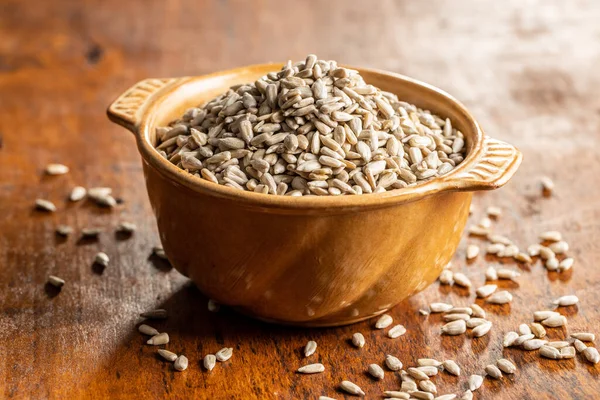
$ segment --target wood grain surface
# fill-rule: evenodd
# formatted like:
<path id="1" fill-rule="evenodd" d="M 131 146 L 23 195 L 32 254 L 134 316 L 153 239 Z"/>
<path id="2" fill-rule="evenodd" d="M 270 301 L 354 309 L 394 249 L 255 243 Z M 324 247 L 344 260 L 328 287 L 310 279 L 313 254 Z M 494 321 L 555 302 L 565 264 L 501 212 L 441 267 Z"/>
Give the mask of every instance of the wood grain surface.
<path id="1" fill-rule="evenodd" d="M 470 373 L 483 373 L 484 366 L 502 356 L 514 360 L 519 372 L 498 381 L 486 380 L 476 399 L 592 399 L 600 393 L 600 365 L 590 365 L 579 355 L 573 360 L 552 361 L 539 358 L 538 353 L 500 347 L 503 333 L 531 320 L 533 310 L 549 308 L 554 297 L 575 293 L 582 299 L 578 306 L 560 309 L 569 319 L 568 327 L 549 331 L 554 340 L 576 331 L 600 332 L 599 262 L 600 216 L 600 95 L 600 4 L 595 1 L 474 1 L 277 1 L 68 1 L 29 2 L 4 0 L 0 2 L 0 328 L 0 398 L 22 399 L 109 398 L 317 399 L 320 394 L 344 399 L 336 387 L 344 378 L 356 382 L 373 399 L 400 386 L 399 375 L 387 371 L 384 381 L 374 382 L 365 372 L 369 363 L 382 363 L 386 354 L 395 354 L 409 367 L 420 357 L 454 358 L 464 370 L 461 378 L 442 373 L 434 378 L 440 393 L 462 393 Z M 116 95 L 139 79 L 200 74 L 241 65 L 302 58 L 309 52 L 345 63 L 395 71 L 423 80 L 449 91 L 467 105 L 490 135 L 517 145 L 526 157 L 516 177 L 504 189 L 476 196 L 474 220 L 481 218 L 486 205 L 499 205 L 505 212 L 493 227 L 525 248 L 545 229 L 562 230 L 577 262 L 571 272 L 549 274 L 538 262 L 529 267 L 506 263 L 523 271 L 517 282 L 500 283 L 516 297 L 510 306 L 485 306 L 494 327 L 488 337 L 440 337 L 441 317 L 420 315 L 417 310 L 436 300 L 468 305 L 475 299 L 467 290 L 434 285 L 392 310 L 393 318 L 407 327 L 407 334 L 393 341 L 372 328 L 373 321 L 335 329 L 295 329 L 256 322 L 228 310 L 209 314 L 205 297 L 165 263 L 149 255 L 159 240 L 132 134 L 108 122 L 104 110 Z M 171 317 L 154 325 L 172 336 L 167 349 L 187 355 L 191 364 L 186 372 L 175 372 L 137 332 L 138 313 L 157 307 L 167 308 Z M 70 204 L 65 199 L 74 185 L 111 186 L 123 203 L 110 212 L 85 202 Z M 500 265 L 498 260 L 481 256 L 473 263 L 464 263 L 465 245 L 480 241 L 465 237 L 452 267 L 466 273 L 477 286 L 483 284 L 486 265 Z M 233 358 L 208 373 L 200 365 L 203 356 L 227 346 L 235 348 Z M 70 165 L 71 173 L 58 177 L 43 177 L 43 167 L 52 161 Z M 545 199 L 539 191 L 538 177 L 550 175 L 558 185 L 553 196 Z M 32 210 L 36 197 L 50 198 L 59 208 L 53 215 Z M 129 238 L 115 236 L 114 229 L 123 219 L 137 223 L 138 231 Z M 305 377 L 293 372 L 307 362 L 322 362 L 326 372 Z M 98 241 L 81 241 L 78 234 L 83 227 L 105 228 Z M 96 251 L 105 251 L 113 261 L 104 271 L 91 266 Z M 72 225 L 77 233 L 65 240 L 58 239 L 53 231 L 60 222 Z M 363 350 L 354 349 L 347 340 L 359 330 L 368 340 Z M 45 284 L 50 273 L 68 281 L 59 293 Z M 301 349 L 309 339 L 318 342 L 317 353 L 305 361 Z"/>

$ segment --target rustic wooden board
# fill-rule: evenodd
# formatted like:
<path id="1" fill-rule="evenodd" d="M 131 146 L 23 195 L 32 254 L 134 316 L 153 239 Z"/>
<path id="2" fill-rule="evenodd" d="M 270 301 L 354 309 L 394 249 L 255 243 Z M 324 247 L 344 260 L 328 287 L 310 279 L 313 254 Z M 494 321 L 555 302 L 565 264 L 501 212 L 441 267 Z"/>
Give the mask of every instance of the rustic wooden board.
<path id="1" fill-rule="evenodd" d="M 441 393 L 458 393 L 466 387 L 466 377 L 503 355 L 514 360 L 519 372 L 498 382 L 486 381 L 475 397 L 479 399 L 596 398 L 600 390 L 600 368 L 578 358 L 560 361 L 541 360 L 534 352 L 500 348 L 502 333 L 530 320 L 532 311 L 548 307 L 552 298 L 575 292 L 582 300 L 581 305 L 560 310 L 569 317 L 568 329 L 551 330 L 553 340 L 580 329 L 600 333 L 599 295 L 600 181 L 600 146 L 600 44 L 600 5 L 593 1 L 497 2 L 471 0 L 414 2 L 310 1 L 299 2 L 185 1 L 79 1 L 26 2 L 0 1 L 0 343 L 0 398 L 316 398 L 320 395 L 344 398 L 335 388 L 345 378 L 360 384 L 371 399 L 399 386 L 399 376 L 389 372 L 382 382 L 373 382 L 365 373 L 368 363 L 380 363 L 389 352 L 411 366 L 419 357 L 454 358 L 465 371 L 459 379 L 442 373 L 434 379 Z M 440 337 L 440 316 L 419 316 L 418 309 L 435 300 L 468 305 L 474 297 L 465 290 L 435 285 L 394 309 L 392 314 L 409 332 L 398 340 L 387 339 L 368 322 L 336 329 L 296 329 L 262 324 L 226 310 L 218 314 L 207 313 L 205 298 L 174 270 L 148 255 L 159 239 L 146 195 L 139 158 L 131 135 L 107 121 L 103 110 L 118 93 L 141 78 L 200 74 L 245 64 L 301 58 L 309 51 L 341 62 L 401 72 L 449 90 L 472 110 L 488 133 L 517 145 L 526 155 L 522 167 L 511 183 L 500 191 L 475 196 L 477 220 L 486 205 L 500 205 L 505 212 L 495 226 L 522 246 L 532 243 L 540 230 L 563 230 L 577 264 L 568 274 L 547 273 L 539 263 L 524 269 L 518 283 L 502 283 L 516 295 L 511 307 L 487 307 L 495 328 L 489 336 L 474 340 L 467 336 Z M 185 373 L 174 372 L 137 333 L 138 313 L 159 306 L 170 310 L 170 319 L 154 325 L 171 333 L 170 350 L 187 354 L 191 365 Z M 125 203 L 110 212 L 86 203 L 67 204 L 65 195 L 76 185 L 110 185 Z M 58 240 L 53 231 L 58 223 L 68 223 L 77 229 L 96 225 L 106 229 L 98 241 Z M 468 265 L 463 261 L 465 244 L 479 241 L 466 237 L 454 261 L 454 269 L 466 272 L 477 285 L 482 284 L 484 267 L 499 262 L 483 257 Z M 318 341 L 318 352 L 308 360 L 325 364 L 326 373 L 303 377 L 292 372 L 304 363 L 301 348 L 310 339 Z M 234 347 L 234 357 L 208 374 L 200 368 L 201 356 L 225 346 Z M 42 177 L 42 168 L 49 162 L 66 162 L 73 172 L 62 177 Z M 46 197 L 56 202 L 60 211 L 50 216 L 31 210 L 35 197 Z M 541 197 L 536 178 L 545 173 L 558 183 L 554 197 Z M 129 239 L 114 237 L 114 229 L 121 220 L 134 221 L 140 229 Z M 113 262 L 103 272 L 91 267 L 94 253 L 106 250 Z M 50 273 L 66 278 L 67 284 L 59 294 L 44 285 Z M 364 332 L 368 344 L 360 351 L 347 344 L 354 331 Z"/>

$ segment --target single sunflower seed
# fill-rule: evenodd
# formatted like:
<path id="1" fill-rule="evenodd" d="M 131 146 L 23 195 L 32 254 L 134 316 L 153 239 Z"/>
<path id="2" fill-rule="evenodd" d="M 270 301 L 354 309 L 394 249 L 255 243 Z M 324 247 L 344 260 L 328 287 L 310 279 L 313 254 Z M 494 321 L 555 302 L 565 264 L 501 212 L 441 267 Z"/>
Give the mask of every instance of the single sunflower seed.
<path id="1" fill-rule="evenodd" d="M 542 188 L 542 192 L 550 194 L 553 192 L 555 185 L 551 178 L 545 176 L 541 178 L 540 179 L 540 183 Z"/>
<path id="2" fill-rule="evenodd" d="M 551 317 L 559 316 L 561 315 L 557 312 L 553 311 L 546 310 L 548 311 L 536 311 L 533 313 L 534 321 L 538 322 L 542 321 Z"/>
<path id="3" fill-rule="evenodd" d="M 61 288 L 63 285 L 64 287 L 65 282 L 64 280 L 56 276 L 52 275 L 51 274 L 48 278 L 48 283 L 58 288 Z"/>
<path id="4" fill-rule="evenodd" d="M 417 364 L 419 367 L 424 366 L 429 366 L 438 367 L 442 365 L 442 362 L 439 361 L 434 359 L 426 358 L 422 358 L 417 360 Z"/>
<path id="5" fill-rule="evenodd" d="M 208 371 L 212 371 L 216 364 L 216 359 L 215 355 L 209 354 L 205 356 L 203 360 L 203 364 L 204 368 L 208 370 Z"/>
<path id="6" fill-rule="evenodd" d="M 159 334 L 160 332 L 154 328 L 146 324 L 142 324 L 138 327 L 138 331 L 143 334 L 151 336 L 155 336 Z"/>
<path id="7" fill-rule="evenodd" d="M 513 298 L 512 294 L 507 291 L 501 291 L 493 294 L 489 297 L 485 301 L 492 304 L 506 304 L 511 302 Z"/>
<path id="8" fill-rule="evenodd" d="M 565 347 L 570 346 L 570 343 L 566 341 L 549 341 L 551 342 L 547 342 L 546 345 L 560 349 Z"/>
<path id="9" fill-rule="evenodd" d="M 56 163 L 51 163 L 53 164 L 48 164 L 45 168 L 45 173 L 48 175 L 61 175 L 65 174 L 69 172 L 69 168 L 65 165 Z"/>
<path id="10" fill-rule="evenodd" d="M 402 325 L 398 324 L 393 327 L 389 330 L 387 334 L 389 338 L 397 338 L 405 334 L 406 332 L 406 328 Z"/>
<path id="11" fill-rule="evenodd" d="M 475 258 L 479 255 L 480 250 L 478 246 L 476 245 L 469 245 L 467 248 L 466 252 L 466 256 L 467 260 L 471 260 Z"/>
<path id="12" fill-rule="evenodd" d="M 483 382 L 483 376 L 474 374 L 469 376 L 468 383 L 469 389 L 470 391 L 474 391 L 480 388 Z"/>
<path id="13" fill-rule="evenodd" d="M 520 273 L 514 270 L 503 268 L 497 270 L 497 274 L 499 279 L 504 279 L 513 280 L 520 276 Z"/>
<path id="14" fill-rule="evenodd" d="M 163 259 L 164 260 L 168 260 L 168 259 L 165 252 L 163 248 L 159 246 L 155 246 L 152 250 L 153 254 L 159 258 Z"/>
<path id="15" fill-rule="evenodd" d="M 158 349 L 158 354 L 163 358 L 168 361 L 173 362 L 178 358 L 178 355 L 168 350 L 164 349 Z"/>
<path id="16" fill-rule="evenodd" d="M 314 341 L 310 341 L 305 345 L 304 350 L 304 356 L 307 357 L 308 357 L 315 353 L 315 352 L 317 348 L 317 343 Z"/>
<path id="17" fill-rule="evenodd" d="M 531 334 L 532 332 L 530 328 L 527 324 L 522 324 L 520 325 L 519 326 L 517 332 L 521 335 Z"/>
<path id="18" fill-rule="evenodd" d="M 177 358 L 174 362 L 174 369 L 178 371 L 184 371 L 188 366 L 188 358 L 183 355 L 181 355 L 177 357 Z"/>
<path id="19" fill-rule="evenodd" d="M 513 331 L 508 331 L 505 335 L 503 339 L 503 347 L 510 347 L 514 345 L 515 341 L 519 338 L 519 334 L 518 333 Z"/>
<path id="20" fill-rule="evenodd" d="M 443 270 L 438 279 L 439 279 L 440 283 L 444 285 L 452 285 L 454 282 L 453 273 L 450 269 L 447 269 Z"/>
<path id="21" fill-rule="evenodd" d="M 554 305 L 561 306 L 571 306 L 577 304 L 579 301 L 578 297 L 574 295 L 568 295 L 560 297 L 554 301 L 553 302 Z"/>
<path id="22" fill-rule="evenodd" d="M 104 267 L 107 267 L 108 265 L 110 260 L 107 254 L 103 252 L 99 252 L 95 255 L 94 262 L 94 263 L 100 265 Z"/>
<path id="23" fill-rule="evenodd" d="M 570 257 L 568 257 L 559 262 L 558 269 L 559 271 L 563 272 L 571 269 L 574 263 L 574 259 Z"/>
<path id="24" fill-rule="evenodd" d="M 460 368 L 456 362 L 452 360 L 445 360 L 442 364 L 445 371 L 451 374 L 456 376 L 460 376 L 461 372 Z"/>
<path id="25" fill-rule="evenodd" d="M 412 380 L 413 381 L 402 381 L 401 388 L 402 391 L 411 393 L 417 390 L 418 390 L 417 384 L 416 381 Z"/>
<path id="26" fill-rule="evenodd" d="M 315 364 L 311 364 L 303 366 L 299 368 L 298 368 L 297 372 L 304 374 L 312 374 L 324 372 L 325 368 L 323 364 L 317 363 L 313 363 Z"/>
<path id="27" fill-rule="evenodd" d="M 531 332 L 538 338 L 542 338 L 546 336 L 546 331 L 542 324 L 536 323 L 531 323 L 530 326 Z"/>
<path id="28" fill-rule="evenodd" d="M 567 346 L 560 349 L 560 353 L 561 359 L 570 359 L 575 357 L 576 355 L 576 351 L 575 347 L 571 346 Z"/>
<path id="29" fill-rule="evenodd" d="M 600 360 L 600 355 L 597 349 L 593 347 L 588 347 L 582 351 L 582 353 L 588 362 L 592 363 L 593 364 L 597 364 Z"/>
<path id="30" fill-rule="evenodd" d="M 389 399 L 396 399 L 409 400 L 410 398 L 410 394 L 406 392 L 396 391 L 384 391 L 384 396 L 385 396 Z"/>
<path id="31" fill-rule="evenodd" d="M 169 336 L 168 334 L 163 332 L 151 337 L 151 338 L 147 340 L 147 344 L 152 345 L 161 345 L 169 343 Z"/>
<path id="32" fill-rule="evenodd" d="M 384 329 L 388 327 L 393 323 L 393 319 L 390 315 L 386 314 L 384 314 L 376 321 L 375 326 L 376 329 Z"/>
<path id="33" fill-rule="evenodd" d="M 137 226 L 133 223 L 125 221 L 124 221 L 119 224 L 117 228 L 117 232 L 125 234 L 130 234 L 137 230 Z"/>
<path id="34" fill-rule="evenodd" d="M 477 297 L 484 298 L 489 296 L 494 293 L 497 289 L 498 286 L 494 284 L 489 284 L 480 287 L 476 289 L 476 293 Z"/>
<path id="35" fill-rule="evenodd" d="M 365 396 L 365 392 L 357 385 L 352 382 L 348 381 L 345 380 L 340 383 L 340 389 L 346 392 L 347 393 L 354 395 Z"/>
<path id="36" fill-rule="evenodd" d="M 428 376 L 434 376 L 438 374 L 439 370 L 437 367 L 431 366 L 421 366 L 417 367 L 417 369 L 423 372 Z"/>
<path id="37" fill-rule="evenodd" d="M 355 347 L 360 348 L 364 347 L 365 343 L 365 338 L 363 334 L 358 332 L 356 333 L 354 333 L 352 337 L 352 343 Z"/>
<path id="38" fill-rule="evenodd" d="M 144 312 L 140 314 L 141 317 L 151 319 L 166 319 L 168 315 L 167 311 L 164 309 L 156 309 L 150 311 Z"/>
<path id="39" fill-rule="evenodd" d="M 39 198 L 35 200 L 35 205 L 36 209 L 43 211 L 50 212 L 55 212 L 57 209 L 55 205 L 51 202 L 47 200 Z"/>
<path id="40" fill-rule="evenodd" d="M 80 186 L 75 186 L 72 190 L 69 196 L 69 200 L 72 202 L 76 202 L 81 200 L 86 196 L 87 192 L 87 191 L 84 187 Z"/>
<path id="41" fill-rule="evenodd" d="M 536 337 L 532 334 L 524 334 L 526 335 L 521 335 L 514 341 L 512 345 L 515 346 L 520 346 L 524 343 L 535 338 Z"/>
<path id="42" fill-rule="evenodd" d="M 472 284 L 470 280 L 467 276 L 462 273 L 458 272 L 459 273 L 454 273 L 454 282 L 461 287 L 470 288 Z"/>
<path id="43" fill-rule="evenodd" d="M 96 238 L 103 232 L 103 228 L 82 228 L 81 233 L 83 238 L 92 239 Z"/>
<path id="44" fill-rule="evenodd" d="M 578 340 L 585 341 L 594 342 L 595 340 L 595 334 L 586 332 L 580 332 L 578 333 L 571 333 L 571 337 Z"/>
<path id="45" fill-rule="evenodd" d="M 473 333 L 473 337 L 481 337 L 488 334 L 492 326 L 492 323 L 488 321 L 488 322 L 485 323 L 474 328 L 472 332 Z"/>
<path id="46" fill-rule="evenodd" d="M 555 328 L 556 327 L 560 327 L 566 325 L 567 321 L 566 317 L 562 315 L 558 315 L 560 316 L 553 316 L 544 320 L 541 322 L 543 326 Z"/>
<path id="47" fill-rule="evenodd" d="M 475 318 L 481 318 L 485 319 L 486 317 L 486 313 L 484 309 L 478 305 L 474 303 L 469 307 L 472 309 L 472 314 L 471 316 Z"/>
<path id="48" fill-rule="evenodd" d="M 480 318 L 476 317 L 474 318 L 470 318 L 470 319 L 466 321 L 467 328 L 472 329 L 481 325 L 486 324 L 489 322 L 489 321 L 483 318 Z"/>
<path id="49" fill-rule="evenodd" d="M 460 399 L 461 400 L 473 400 L 474 396 L 473 397 L 473 392 L 470 390 L 466 390 L 462 395 Z"/>
<path id="50" fill-rule="evenodd" d="M 442 326 L 441 330 L 442 334 L 444 334 L 452 336 L 463 334 L 466 332 L 466 322 L 463 320 L 457 320 L 448 323 L 443 326 Z"/>
<path id="51" fill-rule="evenodd" d="M 434 394 L 437 394 L 437 388 L 435 384 L 430 380 L 423 380 L 418 382 L 418 386 L 422 391 Z"/>
<path id="52" fill-rule="evenodd" d="M 457 395 L 455 394 L 443 394 L 445 395 L 438 396 L 433 399 L 435 400 L 453 400 L 457 398 Z"/>
<path id="53" fill-rule="evenodd" d="M 368 373 L 373 377 L 380 380 L 384 378 L 384 372 L 382 368 L 378 365 L 376 364 L 370 364 L 368 367 Z"/>
<path id="54" fill-rule="evenodd" d="M 560 242 L 551 243 L 548 247 L 556 254 L 564 254 L 569 250 L 569 246 L 567 242 L 563 241 L 558 241 Z"/>
<path id="55" fill-rule="evenodd" d="M 58 225 L 56 229 L 56 233 L 61 236 L 65 236 L 65 237 L 69 235 L 73 232 L 73 228 L 67 225 Z"/>
<path id="56" fill-rule="evenodd" d="M 408 368 L 407 372 L 410 376 L 416 380 L 425 380 L 429 379 L 429 377 L 426 373 L 419 369 L 414 367 L 409 367 L 411 368 Z"/>
<path id="57" fill-rule="evenodd" d="M 228 360 L 232 357 L 233 348 L 222 348 L 222 349 L 218 351 L 215 355 L 216 359 L 221 362 L 224 362 Z"/>
<path id="58" fill-rule="evenodd" d="M 546 241 L 557 242 L 562 240 L 562 236 L 561 232 L 557 231 L 544 231 L 546 232 L 542 232 L 539 236 L 540 241 Z"/>
<path id="59" fill-rule="evenodd" d="M 498 275 L 496 269 L 493 267 L 488 267 L 485 272 L 486 280 L 492 280 L 490 281 L 498 280 Z"/>
<path id="60" fill-rule="evenodd" d="M 385 362 L 386 366 L 391 370 L 394 371 L 398 371 L 402 369 L 403 365 L 401 361 L 396 357 L 391 355 L 386 355 Z"/>
<path id="61" fill-rule="evenodd" d="M 497 360 L 496 364 L 501 371 L 507 374 L 513 374 L 515 373 L 517 369 L 515 365 L 510 361 L 507 359 L 503 358 L 498 360 Z"/>
<path id="62" fill-rule="evenodd" d="M 539 350 L 540 355 L 545 358 L 554 359 L 560 359 L 560 351 L 557 349 L 553 347 L 549 346 L 542 346 Z"/>
<path id="63" fill-rule="evenodd" d="M 502 378 L 502 373 L 500 369 L 496 366 L 491 364 L 485 367 L 485 371 L 487 375 L 491 378 L 495 379 L 499 379 Z"/>
<path id="64" fill-rule="evenodd" d="M 577 339 L 575 339 L 573 343 L 574 347 L 576 348 L 577 352 L 583 352 L 587 347 L 581 340 Z"/>
<path id="65" fill-rule="evenodd" d="M 526 341 L 522 344 L 522 348 L 529 351 L 533 350 L 537 350 L 548 343 L 547 340 L 539 339 L 531 339 Z"/>
<path id="66" fill-rule="evenodd" d="M 430 305 L 430 309 L 432 313 L 439 313 L 448 311 L 452 309 L 453 305 L 446 303 L 431 303 Z"/>
<path id="67" fill-rule="evenodd" d="M 411 393 L 411 396 L 416 399 L 423 400 L 434 400 L 434 395 L 431 393 L 424 391 L 415 391 Z"/>
<path id="68" fill-rule="evenodd" d="M 467 321 L 471 318 L 470 315 L 466 314 L 459 314 L 452 313 L 444 315 L 443 319 L 446 321 L 453 321 L 462 319 L 463 320 Z"/>

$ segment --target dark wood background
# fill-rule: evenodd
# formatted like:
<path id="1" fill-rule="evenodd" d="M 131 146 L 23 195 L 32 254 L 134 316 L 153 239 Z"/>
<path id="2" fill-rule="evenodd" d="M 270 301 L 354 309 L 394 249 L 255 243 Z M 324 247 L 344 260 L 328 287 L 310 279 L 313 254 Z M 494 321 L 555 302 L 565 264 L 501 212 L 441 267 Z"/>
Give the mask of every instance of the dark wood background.
<path id="1" fill-rule="evenodd" d="M 514 360 L 519 372 L 498 382 L 487 381 L 476 394 L 476 399 L 587 399 L 600 397 L 600 368 L 582 360 L 544 361 L 534 352 L 500 348 L 502 333 L 530 320 L 533 310 L 547 308 L 554 297 L 576 292 L 582 304 L 561 311 L 569 317 L 569 329 L 555 329 L 550 334 L 555 340 L 576 329 L 600 333 L 600 246 L 600 156 L 600 4 L 596 1 L 359 1 L 79 1 L 59 0 L 32 2 L 4 0 L 0 2 L 0 374 L 0 398 L 205 398 L 316 399 L 320 394 L 342 399 L 335 386 L 345 378 L 362 385 L 369 398 L 379 397 L 384 389 L 399 389 L 399 377 L 389 372 L 383 382 L 373 382 L 365 373 L 368 363 L 381 363 L 386 353 L 395 354 L 408 366 L 421 357 L 453 358 L 464 368 L 462 378 L 442 374 L 434 379 L 441 393 L 461 393 L 467 377 L 502 355 Z M 400 72 L 434 84 L 452 93 L 469 107 L 489 134 L 517 145 L 526 156 L 521 168 L 509 185 L 496 192 L 476 195 L 476 220 L 486 205 L 499 205 L 505 210 L 496 228 L 525 248 L 544 229 L 564 231 L 577 265 L 567 274 L 547 273 L 539 263 L 525 269 L 517 284 L 501 284 L 515 292 L 511 307 L 488 307 L 494 329 L 487 338 L 439 337 L 441 318 L 419 316 L 418 309 L 435 300 L 468 305 L 474 297 L 465 291 L 436 284 L 392 310 L 394 318 L 405 325 L 409 333 L 396 340 L 387 339 L 368 322 L 336 329 L 295 329 L 261 324 L 226 310 L 218 314 L 208 314 L 205 299 L 183 276 L 148 255 L 159 241 L 132 135 L 106 120 L 105 108 L 114 97 L 139 79 L 201 74 L 240 65 L 302 58 L 309 52 L 345 63 Z M 158 306 L 168 309 L 172 317 L 155 325 L 171 334 L 170 350 L 188 355 L 190 366 L 185 373 L 174 372 L 137 333 L 138 313 Z M 73 185 L 111 186 L 124 203 L 111 212 L 87 203 L 67 204 L 66 197 Z M 466 237 L 454 260 L 455 270 L 463 270 L 480 286 L 486 265 L 498 262 L 482 257 L 468 266 L 464 261 L 465 244 L 478 241 Z M 77 235 L 58 241 L 53 230 L 61 222 L 79 229 L 96 225 L 106 229 L 97 242 L 80 242 Z M 317 353 L 308 360 L 325 364 L 327 372 L 310 377 L 293 373 L 304 361 L 300 349 L 310 338 L 319 342 Z M 226 346 L 234 347 L 234 357 L 207 374 L 200 366 L 202 356 Z M 66 163 L 73 171 L 64 177 L 43 177 L 42 170 L 48 162 Z M 113 235 L 120 220 L 134 221 L 140 229 L 132 237 L 123 241 Z M 45 197 L 57 203 L 59 210 L 50 216 L 31 210 L 36 197 Z M 550 175 L 558 184 L 554 197 L 541 197 L 537 177 Z M 106 250 L 113 262 L 102 274 L 91 266 L 94 253 Z M 63 277 L 68 282 L 58 295 L 45 285 L 49 273 Z M 362 351 L 354 349 L 346 342 L 354 331 L 364 332 L 368 343 Z"/>

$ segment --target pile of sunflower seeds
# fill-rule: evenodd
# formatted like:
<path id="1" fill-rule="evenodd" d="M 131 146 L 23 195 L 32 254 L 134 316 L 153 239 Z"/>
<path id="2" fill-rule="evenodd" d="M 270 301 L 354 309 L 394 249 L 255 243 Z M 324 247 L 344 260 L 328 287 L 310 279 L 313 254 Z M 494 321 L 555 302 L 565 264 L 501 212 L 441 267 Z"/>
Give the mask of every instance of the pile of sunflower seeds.
<path id="1" fill-rule="evenodd" d="M 261 193 L 296 196 L 311 195 L 335 195 L 375 193 L 411 186 L 447 173 L 464 160 L 466 149 L 464 135 L 452 126 L 452 122 L 400 100 L 396 96 L 366 83 L 357 71 L 341 67 L 334 61 L 318 60 L 315 55 L 309 55 L 304 62 L 287 62 L 280 72 L 272 72 L 254 82 L 235 86 L 222 95 L 197 108 L 191 108 L 168 126 L 156 128 L 156 148 L 163 157 L 188 172 L 211 182 L 238 189 Z"/>

